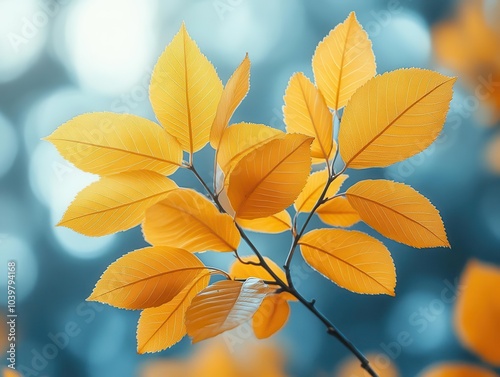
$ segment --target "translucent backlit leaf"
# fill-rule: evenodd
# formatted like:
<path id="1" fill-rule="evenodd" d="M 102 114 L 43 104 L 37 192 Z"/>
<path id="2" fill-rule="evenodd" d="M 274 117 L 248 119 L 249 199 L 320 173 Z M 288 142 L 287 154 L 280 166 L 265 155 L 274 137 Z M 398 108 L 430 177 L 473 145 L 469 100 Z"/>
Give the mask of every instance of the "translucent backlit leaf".
<path id="1" fill-rule="evenodd" d="M 439 213 L 429 200 L 410 187 L 404 184 L 385 180 L 366 180 L 357 183 L 346 191 L 346 196 L 352 206 L 359 214 L 361 219 L 383 235 L 399 242 L 418 248 L 443 246 L 449 247 L 445 229 Z"/>
<path id="2" fill-rule="evenodd" d="M 87 300 L 99 302 L 126 309 L 142 309 L 159 306 L 170 301 L 176 296 L 202 272 L 206 270 L 202 262 L 195 256 L 185 250 L 162 246 L 157 246 L 137 250 L 129 253 L 112 263 L 103 274 L 97 283 L 91 295 Z"/>
<path id="3" fill-rule="evenodd" d="M 218 164 L 222 171 L 227 177 L 229 173 L 240 160 L 246 155 L 271 140 L 275 139 L 284 135 L 282 131 L 261 124 L 245 123 L 240 123 L 231 126 L 224 131 L 218 151 L 217 158 Z"/>
<path id="4" fill-rule="evenodd" d="M 353 11 L 345 21 L 330 32 L 317 46 L 312 63 L 316 84 L 324 96 L 329 107 L 336 110 L 345 106 L 355 91 L 362 85 L 376 74 L 375 57 L 372 50 L 372 45 L 366 33 L 358 22 Z"/>
<path id="5" fill-rule="evenodd" d="M 333 122 L 332 115 L 326 104 L 322 94 L 318 90 L 303 73 L 297 73 L 292 76 L 285 92 L 284 100 L 285 104 L 283 108 L 285 125 L 288 133 L 298 133 L 310 136 L 315 138 L 311 146 L 311 156 L 325 160 L 329 160 L 336 147 L 333 140 Z"/>
<path id="6" fill-rule="evenodd" d="M 313 139 L 304 135 L 294 134 L 288 134 L 279 139 L 272 140 L 246 155 L 237 164 L 229 176 L 228 196 L 237 218 L 251 219 L 267 217 L 282 211 L 293 203 L 305 185 L 311 167 L 310 146 Z"/>
<path id="7" fill-rule="evenodd" d="M 344 227 L 348 227 L 353 225 L 361 220 L 361 219 L 358 213 L 351 205 L 347 199 L 343 197 L 337 197 L 320 206 L 316 211 L 317 214 L 322 221 L 327 224 L 333 226 Z"/>
<path id="8" fill-rule="evenodd" d="M 485 368 L 473 365 L 462 363 L 444 363 L 428 368 L 418 376 L 421 377 L 500 377 L 495 373 Z"/>
<path id="9" fill-rule="evenodd" d="M 214 121 L 211 128 L 210 138 L 210 142 L 213 148 L 218 148 L 224 131 L 226 128 L 234 112 L 248 93 L 250 86 L 250 66 L 251 64 L 247 54 L 242 62 L 230 78 L 225 86 L 219 103 Z"/>
<path id="10" fill-rule="evenodd" d="M 251 231 L 265 233 L 280 233 L 289 230 L 292 226 L 291 222 L 291 218 L 289 214 L 286 210 L 284 210 L 276 214 L 268 217 L 251 220 L 241 219 L 236 219 L 236 222 L 243 228 Z"/>
<path id="11" fill-rule="evenodd" d="M 177 188 L 176 184 L 171 180 L 155 172 L 139 171 L 125 172 L 103 177 L 98 181 L 85 188 L 78 194 L 65 213 L 58 225 L 70 228 L 82 234 L 93 236 L 101 236 L 129 229 L 139 224 L 144 217 L 146 209 L 153 205 L 167 196 L 169 192 Z"/>
<path id="12" fill-rule="evenodd" d="M 200 51 L 196 43 L 192 40 L 183 24 L 178 32 L 159 59 L 153 71 L 150 87 L 150 98 L 153 109 L 159 121 L 171 135 L 178 139 L 183 150 L 193 154 L 205 146 L 209 140 L 210 130 L 216 114 L 218 104 L 222 93 L 223 87 L 214 67 Z"/>
<path id="13" fill-rule="evenodd" d="M 500 349 L 499 345 L 500 333 L 500 297 L 497 293 L 497 289 L 500 285 L 500 268 L 495 266 L 483 263 L 474 260 L 469 262 L 461 278 L 461 289 L 457 302 L 455 318 L 455 327 L 459 338 L 465 346 L 485 361 L 497 367 L 500 367 Z"/>
<path id="14" fill-rule="evenodd" d="M 354 292 L 366 294 L 387 294 L 393 296 L 396 283 L 396 274 L 392 258 L 386 247 L 378 240 L 361 232 L 333 229 L 316 229 L 303 236 L 299 243 L 303 257 L 308 264 L 322 274 L 340 286 Z"/>
<path id="15" fill-rule="evenodd" d="M 320 197 L 328 181 L 329 173 L 327 169 L 315 172 L 310 175 L 304 188 L 295 201 L 294 206 L 297 212 L 309 212 L 313 209 Z M 336 194 L 348 176 L 344 174 L 336 178 L 330 185 L 325 197 L 331 197 Z"/>
<path id="16" fill-rule="evenodd" d="M 359 169 L 373 167 L 384 167 L 403 160 L 424 150 L 437 138 L 444 124 L 452 96 L 452 88 L 456 79 L 444 76 L 436 72 L 412 68 L 398 70 L 378 76 L 370 80 L 353 95 L 343 115 L 339 133 L 339 144 L 340 154 L 348 167 Z"/>
<path id="17" fill-rule="evenodd" d="M 259 339 L 264 339 L 273 335 L 281 329 L 287 323 L 290 313 L 290 308 L 289 304 L 281 294 L 273 294 L 265 298 L 257 311 L 254 315 L 252 321 L 252 325 L 255 335 Z"/>
<path id="18" fill-rule="evenodd" d="M 150 170 L 165 175 L 172 174 L 182 163 L 182 150 L 177 140 L 170 135 L 158 125 L 151 121 L 134 115 L 100 112 L 80 115 L 67 122 L 54 131 L 46 140 L 54 144 L 63 157 L 80 169 L 92 173 L 102 175 L 109 175 L 125 171 L 140 170 Z"/>
<path id="19" fill-rule="evenodd" d="M 269 287 L 260 280 L 256 279 L 249 279 L 243 282 L 228 280 L 220 281 L 211 285 L 197 295 L 193 300 L 186 314 L 186 323 L 187 331 L 194 343 L 210 338 L 237 327 L 251 319 L 260 306 L 264 298 L 269 292 Z"/>
<path id="20" fill-rule="evenodd" d="M 220 213 L 212 202 L 202 195 L 192 189 L 179 189 L 169 193 L 163 200 L 147 210 L 143 226 L 143 231 L 146 241 L 154 245 L 163 245 L 181 248 L 193 252 L 201 252 L 209 250 L 225 252 L 236 250 L 240 242 L 240 235 L 230 215 Z"/>
<path id="21" fill-rule="evenodd" d="M 210 280 L 210 273 L 204 270 L 178 294 L 169 302 L 157 307 L 145 309 L 141 314 L 138 324 L 137 331 L 137 349 L 138 353 L 157 352 L 170 347 L 181 340 L 187 334 L 184 322 L 185 314 L 192 300 L 199 292 L 207 287 Z"/>

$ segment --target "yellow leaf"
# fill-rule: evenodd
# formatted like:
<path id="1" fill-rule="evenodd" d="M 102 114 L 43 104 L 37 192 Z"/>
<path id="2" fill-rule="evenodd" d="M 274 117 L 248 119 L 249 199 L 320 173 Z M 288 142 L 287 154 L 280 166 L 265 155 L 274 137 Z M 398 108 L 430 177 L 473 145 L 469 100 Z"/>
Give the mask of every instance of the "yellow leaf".
<path id="1" fill-rule="evenodd" d="M 429 200 L 410 187 L 404 184 L 385 180 L 366 180 L 357 183 L 346 191 L 346 196 L 352 206 L 359 214 L 362 220 L 386 237 L 411 246 L 420 248 L 427 247 L 450 246 L 448 242 L 445 229 L 439 213 Z"/>
<path id="2" fill-rule="evenodd" d="M 328 170 L 317 171 L 310 175 L 304 188 L 295 201 L 294 206 L 297 212 L 311 212 L 323 192 L 328 179 Z M 331 183 L 328 189 L 326 197 L 331 197 L 335 195 L 349 175 L 341 175 Z"/>
<path id="3" fill-rule="evenodd" d="M 498 375 L 492 371 L 483 368 L 478 366 L 461 363 L 443 363 L 438 365 L 428 368 L 418 376 L 421 377 L 498 377 Z"/>
<path id="4" fill-rule="evenodd" d="M 151 121 L 134 115 L 102 112 L 84 114 L 76 117 L 66 122 L 45 139 L 53 143 L 63 157 L 80 169 L 92 173 L 102 175 L 109 175 L 125 171 L 140 170 L 151 170 L 166 175 L 172 174 L 182 164 L 182 150 L 177 140 L 170 135 L 158 125 Z"/>
<path id="5" fill-rule="evenodd" d="M 281 329 L 287 323 L 290 313 L 290 306 L 284 297 L 280 294 L 275 294 L 266 297 L 257 311 L 254 315 L 252 321 L 252 326 L 255 334 L 258 339 L 264 339 L 270 337 Z"/>
<path id="6" fill-rule="evenodd" d="M 213 148 L 218 149 L 223 133 L 227 126 L 234 112 L 248 93 L 250 85 L 250 66 L 251 64 L 247 54 L 243 61 L 235 71 L 228 81 L 222 93 L 215 118 L 211 128 L 210 138 L 210 142 Z"/>
<path id="7" fill-rule="evenodd" d="M 237 218 L 250 219 L 268 217 L 285 209 L 293 203 L 305 185 L 311 167 L 310 146 L 312 138 L 298 134 L 288 134 L 279 139 L 272 140 L 244 156 L 237 164 L 230 175 L 227 193 Z"/>
<path id="8" fill-rule="evenodd" d="M 78 194 L 65 213 L 58 225 L 70 228 L 80 233 L 90 236 L 101 236 L 129 229 L 139 224 L 144 217 L 146 209 L 166 197 L 169 192 L 177 188 L 176 184 L 171 180 L 155 172 L 138 170 L 140 171 L 125 172 L 103 177 L 98 181 L 85 188 Z"/>
<path id="9" fill-rule="evenodd" d="M 353 225 L 361 220 L 361 219 L 358 213 L 351 205 L 347 199 L 343 197 L 337 197 L 324 204 L 319 207 L 316 212 L 321 220 L 325 223 L 332 226 L 348 227 Z"/>
<path id="10" fill-rule="evenodd" d="M 496 289 L 500 286 L 500 268 L 495 266 L 483 263 L 474 260 L 469 262 L 461 278 L 461 289 L 457 302 L 455 318 L 455 327 L 459 338 L 465 346 L 480 357 L 480 358 L 496 367 L 500 367 L 500 349 L 499 345 L 500 333 L 500 297 Z"/>
<path id="11" fill-rule="evenodd" d="M 322 274 L 340 286 L 354 292 L 366 294 L 387 294 L 393 296 L 396 283 L 396 274 L 392 258 L 388 250 L 380 241 L 362 232 L 333 229 L 318 229 L 310 232 L 303 236 L 299 243 L 303 257 L 308 264 Z"/>
<path id="12" fill-rule="evenodd" d="M 214 67 L 200 51 L 196 43 L 192 40 L 183 24 L 178 32 L 159 59 L 153 71 L 150 87 L 150 98 L 153 109 L 159 121 L 169 133 L 176 137 L 183 149 L 191 154 L 203 148 L 209 142 L 210 129 L 216 114 L 218 104 L 222 93 L 223 87 Z"/>
<path id="13" fill-rule="evenodd" d="M 438 136 L 445 121 L 452 95 L 452 88 L 456 79 L 444 76 L 432 71 L 413 68 L 411 69 L 401 69 L 378 76 L 370 80 L 353 95 L 343 115 L 339 133 L 339 146 L 341 155 L 347 167 L 359 169 L 374 167 L 384 167 L 408 158 L 426 149 Z"/>
<path id="14" fill-rule="evenodd" d="M 229 275 L 234 279 L 240 279 L 257 278 L 266 281 L 274 281 L 274 279 L 263 267 L 250 264 L 245 264 L 238 260 L 237 260 L 230 266 Z M 285 272 L 272 260 L 267 257 L 263 257 L 267 264 L 271 269 L 283 282 L 287 281 Z M 242 257 L 240 258 L 245 262 L 259 263 L 258 257 L 254 255 Z M 298 301 L 294 296 L 287 292 L 284 292 L 279 294 L 288 300 L 293 301 Z"/>
<path id="15" fill-rule="evenodd" d="M 399 377 L 400 375 L 396 367 L 390 359 L 384 353 L 367 354 L 366 357 L 370 363 L 370 365 L 379 376 L 388 377 Z M 336 373 L 331 376 L 340 377 L 369 377 L 368 372 L 361 368 L 359 360 L 353 356 L 352 356 L 340 365 Z"/>
<path id="16" fill-rule="evenodd" d="M 171 192 L 161 201 L 147 210 L 143 227 L 143 231 L 146 241 L 154 245 L 162 245 L 176 247 L 192 252 L 201 252 L 209 250 L 225 252 L 236 250 L 240 242 L 240 235 L 230 215 L 220 213 L 212 202 L 202 195 L 192 189 L 179 189 Z"/>
<path id="17" fill-rule="evenodd" d="M 376 74 L 376 65 L 371 42 L 366 33 L 358 22 L 353 11 L 345 21 L 330 32 L 317 46 L 312 63 L 316 84 L 324 96 L 329 107 L 335 110 L 344 107 L 357 89 Z"/>
<path id="18" fill-rule="evenodd" d="M 292 76 L 285 92 L 284 100 L 285 104 L 283 109 L 286 128 L 288 133 L 299 133 L 310 136 L 315 138 L 311 146 L 311 156 L 327 161 L 331 156 L 334 148 L 333 133 L 333 122 L 332 115 L 326 104 L 322 94 L 309 80 L 303 73 L 297 73 Z"/>
<path id="19" fill-rule="evenodd" d="M 245 123 L 240 123 L 228 127 L 223 134 L 219 147 L 217 157 L 217 162 L 221 169 L 227 177 L 230 172 L 234 167 L 244 156 L 270 141 L 284 135 L 282 131 L 261 124 Z"/>
<path id="20" fill-rule="evenodd" d="M 99 302 L 126 309 L 142 309 L 159 306 L 170 301 L 176 296 L 202 272 L 207 270 L 202 262 L 195 256 L 185 250 L 161 246 L 156 246 L 137 250 L 129 253 L 112 263 L 103 274 L 97 283 L 91 295 L 87 300 Z"/>
<path id="21" fill-rule="evenodd" d="M 193 298 L 201 291 L 206 288 L 210 280 L 210 273 L 204 270 L 178 294 L 170 301 L 158 307 L 150 308 L 143 310 L 138 323 L 137 332 L 138 353 L 157 352 L 170 347 L 180 341 L 187 334 L 184 322 L 185 314 Z"/>
<path id="22" fill-rule="evenodd" d="M 291 218 L 289 214 L 286 210 L 284 210 L 276 214 L 268 217 L 251 220 L 241 219 L 236 219 L 236 221 L 241 227 L 251 231 L 265 233 L 280 233 L 289 230 L 291 227 Z"/>
<path id="23" fill-rule="evenodd" d="M 216 282 L 198 294 L 193 300 L 186 314 L 186 322 L 187 331 L 194 343 L 210 338 L 237 327 L 251 319 L 253 315 L 258 309 L 264 298 L 269 292 L 269 287 L 260 280 L 251 278 L 242 283 L 237 281 L 227 280 Z"/>

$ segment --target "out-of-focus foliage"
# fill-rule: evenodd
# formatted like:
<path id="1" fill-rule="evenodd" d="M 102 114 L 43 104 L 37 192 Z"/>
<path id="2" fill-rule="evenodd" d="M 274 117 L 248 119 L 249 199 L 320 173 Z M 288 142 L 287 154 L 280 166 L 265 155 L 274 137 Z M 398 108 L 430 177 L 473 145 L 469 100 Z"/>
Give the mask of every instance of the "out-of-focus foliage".
<path id="1" fill-rule="evenodd" d="M 225 377 L 286 377 L 284 356 L 282 350 L 276 345 L 264 343 L 252 343 L 248 342 L 235 349 L 230 349 L 222 340 L 218 339 L 207 343 L 188 358 L 182 359 L 165 360 L 150 362 L 143 367 L 138 377 L 206 377 L 210 376 Z"/>

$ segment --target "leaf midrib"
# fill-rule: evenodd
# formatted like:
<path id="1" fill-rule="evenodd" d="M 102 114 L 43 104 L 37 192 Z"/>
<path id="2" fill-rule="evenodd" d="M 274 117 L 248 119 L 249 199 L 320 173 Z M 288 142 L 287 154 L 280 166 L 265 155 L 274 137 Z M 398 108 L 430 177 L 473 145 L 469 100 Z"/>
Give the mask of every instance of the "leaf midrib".
<path id="1" fill-rule="evenodd" d="M 389 206 L 375 200 L 366 197 L 351 193 L 346 193 L 346 196 L 352 196 L 358 198 L 358 199 L 367 201 L 376 205 L 378 205 L 390 211 L 391 211 L 400 216 L 417 225 L 430 233 L 443 243 L 448 244 L 448 241 L 442 239 L 430 229 L 429 229 L 420 223 L 418 221 L 411 218 L 407 215 L 397 211 L 396 209 L 389 207 Z M 358 213 L 359 215 L 359 210 Z"/>
<path id="2" fill-rule="evenodd" d="M 345 165 L 347 166 L 370 146 L 371 146 L 376 139 L 377 139 L 391 127 L 403 116 L 408 112 L 421 101 L 442 86 L 455 79 L 453 78 L 449 78 L 429 91 L 416 100 L 410 105 L 405 109 L 394 119 L 370 140 L 354 155 L 348 160 Z"/>
<path id="3" fill-rule="evenodd" d="M 305 243 L 300 243 L 300 245 L 309 247 L 317 251 L 327 255 L 347 265 L 356 270 L 367 277 L 381 287 L 391 295 L 395 294 L 381 283 L 364 271 L 358 268 L 357 266 L 353 265 L 345 260 L 340 258 L 339 257 L 328 252 L 318 247 Z"/>

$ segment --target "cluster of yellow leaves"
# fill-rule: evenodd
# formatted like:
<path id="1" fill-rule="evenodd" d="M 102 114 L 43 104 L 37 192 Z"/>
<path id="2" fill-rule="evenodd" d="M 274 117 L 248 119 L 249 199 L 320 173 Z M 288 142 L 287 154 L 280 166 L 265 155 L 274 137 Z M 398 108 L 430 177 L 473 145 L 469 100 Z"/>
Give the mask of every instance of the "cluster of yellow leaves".
<path id="1" fill-rule="evenodd" d="M 271 233 L 290 231 L 294 238 L 290 260 L 297 245 L 307 263 L 338 285 L 357 293 L 394 295 L 396 276 L 393 260 L 387 248 L 378 240 L 362 232 L 328 228 L 304 232 L 310 218 L 315 212 L 328 225 L 344 228 L 362 220 L 386 237 L 414 247 L 449 246 L 443 224 L 438 212 L 427 199 L 409 186 L 385 180 L 361 181 L 339 194 L 339 190 L 348 177 L 344 170 L 384 167 L 413 156 L 429 146 L 441 131 L 452 95 L 453 79 L 431 71 L 413 68 L 376 75 L 375 58 L 368 37 L 353 13 L 318 44 L 312 60 L 314 83 L 301 73 L 293 75 L 283 97 L 286 133 L 261 124 L 247 123 L 229 124 L 234 112 L 249 91 L 250 61 L 247 55 L 224 86 L 212 65 L 200 51 L 183 26 L 161 56 L 153 72 L 150 88 L 150 99 L 159 124 L 136 116 L 107 113 L 85 114 L 70 120 L 48 137 L 64 157 L 81 169 L 102 177 L 79 193 L 59 223 L 89 236 L 99 236 L 129 229 L 141 223 L 145 239 L 153 246 L 128 253 L 110 265 L 101 277 L 89 299 L 122 308 L 142 310 L 137 329 L 138 352 L 155 352 L 171 346 L 188 333 L 195 343 L 250 322 L 258 339 L 269 337 L 285 325 L 290 312 L 289 301 L 296 300 L 286 275 L 273 261 L 259 254 L 251 257 L 239 257 L 238 250 L 241 239 L 249 240 L 242 229 Z M 214 193 L 209 189 L 194 167 L 194 154 L 209 143 L 215 150 Z M 205 266 L 193 253 L 209 251 L 234 252 L 238 258 L 228 273 Z M 179 168 L 192 170 L 209 191 L 210 199 L 190 189 L 178 187 L 168 176 Z M 310 214 L 302 229 L 298 232 L 298 216 L 303 213 Z M 339 155 L 345 163 L 343 169 L 336 173 L 334 163 Z M 222 274 L 226 279 L 210 284 L 212 274 Z M 334 135 L 334 119 L 341 119 L 339 135 Z M 287 209 L 293 205 L 296 211 L 293 221 Z M 316 172 L 311 165 L 323 164 Z"/>
<path id="2" fill-rule="evenodd" d="M 463 345 L 482 359 L 485 363 L 497 368 L 500 367 L 500 349 L 499 345 L 500 333 L 500 297 L 497 293 L 492 295 L 491 291 L 500 285 L 500 268 L 492 265 L 472 260 L 467 265 L 462 275 L 460 283 L 460 290 L 455 310 L 455 330 Z M 495 372 L 483 367 L 461 363 L 444 363 L 431 367 L 422 373 L 422 377 L 500 377 Z"/>
<path id="3" fill-rule="evenodd" d="M 165 360 L 150 362 L 143 367 L 139 375 L 141 377 L 204 377 L 208 376 L 227 377 L 286 377 L 285 368 L 285 361 L 280 348 L 272 344 L 254 343 L 245 342 L 242 346 L 244 346 L 244 352 L 240 349 L 235 349 L 231 350 L 221 341 L 212 341 L 205 345 L 188 358 L 185 359 Z"/>

